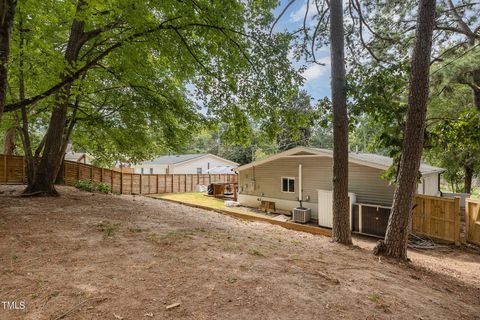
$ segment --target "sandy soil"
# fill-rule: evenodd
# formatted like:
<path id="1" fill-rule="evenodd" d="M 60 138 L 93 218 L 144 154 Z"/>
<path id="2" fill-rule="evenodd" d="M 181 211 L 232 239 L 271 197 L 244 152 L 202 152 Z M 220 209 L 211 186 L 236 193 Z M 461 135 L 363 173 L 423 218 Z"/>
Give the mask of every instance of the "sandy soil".
<path id="1" fill-rule="evenodd" d="M 92 194 L 65 187 L 60 188 L 61 198 L 21 198 L 16 195 L 21 187 L 0 186 L 0 319 L 283 319 L 480 319 L 480 255 L 478 250 L 469 248 L 459 249 L 447 247 L 436 250 L 411 252 L 412 263 L 406 265 L 374 257 L 369 250 L 375 242 L 365 238 L 356 238 L 356 246 L 349 248 L 329 242 L 329 238 L 296 232 L 267 224 L 241 221 L 220 214 L 144 197 Z M 25 310 L 6 310 L 5 301 L 25 302 Z"/>

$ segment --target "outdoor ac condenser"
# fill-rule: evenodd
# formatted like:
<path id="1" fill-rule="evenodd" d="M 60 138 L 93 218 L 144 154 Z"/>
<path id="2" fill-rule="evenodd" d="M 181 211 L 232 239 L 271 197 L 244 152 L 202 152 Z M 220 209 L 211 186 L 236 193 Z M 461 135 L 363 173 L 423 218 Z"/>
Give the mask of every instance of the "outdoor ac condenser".
<path id="1" fill-rule="evenodd" d="M 302 223 L 306 223 L 310 221 L 311 217 L 311 209 L 309 208 L 294 208 L 293 211 L 293 220 L 296 222 Z"/>

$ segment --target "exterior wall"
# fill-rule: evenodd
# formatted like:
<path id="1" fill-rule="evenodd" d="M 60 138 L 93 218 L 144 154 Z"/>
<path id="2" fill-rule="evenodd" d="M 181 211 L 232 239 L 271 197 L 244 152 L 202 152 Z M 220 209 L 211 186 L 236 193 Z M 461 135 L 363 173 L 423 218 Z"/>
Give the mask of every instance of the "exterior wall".
<path id="1" fill-rule="evenodd" d="M 173 165 L 173 173 L 178 174 L 197 174 L 197 168 L 202 168 L 202 174 L 206 174 L 208 169 L 219 166 L 236 166 L 232 162 L 219 159 L 215 157 L 210 156 L 206 156 L 201 158 L 178 164 Z"/>
<path id="2" fill-rule="evenodd" d="M 440 194 L 438 183 L 439 175 L 439 173 L 430 173 L 432 174 L 424 175 L 421 180 L 421 181 L 418 186 L 417 193 L 426 195 L 437 196 Z"/>
<path id="3" fill-rule="evenodd" d="M 314 157 L 300 159 L 288 158 L 278 159 L 255 167 L 246 169 L 239 172 L 239 188 L 240 194 L 258 196 L 262 195 L 269 198 L 295 201 L 297 207 L 298 191 L 298 165 L 302 163 L 303 177 L 303 198 L 310 197 L 309 203 L 318 203 L 318 189 L 328 190 L 332 190 L 332 174 L 333 162 L 331 157 Z M 391 205 L 393 200 L 394 186 L 389 185 L 387 181 L 381 178 L 383 170 L 352 163 L 349 163 L 349 192 L 355 193 L 357 202 L 384 205 Z M 287 193 L 281 192 L 281 176 L 291 177 L 295 177 L 295 193 Z"/>
<path id="4" fill-rule="evenodd" d="M 153 174 L 165 174 L 167 169 L 168 165 L 163 165 L 145 164 L 146 165 L 139 164 L 131 167 L 134 169 L 134 173 L 136 173 L 140 174 L 141 172 L 141 168 L 144 168 L 144 174 L 150 174 L 150 168 L 153 168 Z"/>
<path id="5" fill-rule="evenodd" d="M 299 203 L 296 201 L 287 200 L 275 198 L 264 197 L 252 196 L 254 195 L 238 194 L 238 200 L 243 206 L 252 207 L 260 207 L 260 200 L 275 202 L 276 209 L 280 209 L 281 210 L 290 212 L 294 207 L 298 207 Z M 317 220 L 318 216 L 318 208 L 317 203 L 309 202 L 304 202 L 303 205 L 308 208 L 312 209 L 312 218 Z"/>
<path id="6" fill-rule="evenodd" d="M 210 168 L 221 166 L 235 166 L 235 164 L 231 162 L 226 160 L 222 160 L 215 157 L 209 156 L 191 160 L 183 163 L 166 165 L 168 164 L 140 164 L 132 166 L 135 173 L 141 173 L 141 168 L 144 168 L 144 174 L 150 174 L 150 168 L 153 168 L 153 174 L 167 174 L 166 169 L 169 168 L 169 174 L 197 174 L 197 168 L 202 168 L 202 174 L 206 174 L 206 171 Z"/>

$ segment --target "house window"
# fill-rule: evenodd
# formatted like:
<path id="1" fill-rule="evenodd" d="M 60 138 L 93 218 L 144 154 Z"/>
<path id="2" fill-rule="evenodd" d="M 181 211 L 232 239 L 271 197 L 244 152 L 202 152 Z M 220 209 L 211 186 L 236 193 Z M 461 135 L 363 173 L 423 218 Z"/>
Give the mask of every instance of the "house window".
<path id="1" fill-rule="evenodd" d="M 153 174 L 153 168 L 150 168 L 150 174 Z"/>
<path id="2" fill-rule="evenodd" d="M 144 172 L 144 168 L 141 168 L 141 174 L 145 173 Z"/>
<path id="3" fill-rule="evenodd" d="M 202 168 L 197 168 L 197 174 L 202 174 Z"/>
<path id="4" fill-rule="evenodd" d="M 281 180 L 281 191 L 284 192 L 291 193 L 295 192 L 295 178 L 291 177 L 282 177 Z"/>

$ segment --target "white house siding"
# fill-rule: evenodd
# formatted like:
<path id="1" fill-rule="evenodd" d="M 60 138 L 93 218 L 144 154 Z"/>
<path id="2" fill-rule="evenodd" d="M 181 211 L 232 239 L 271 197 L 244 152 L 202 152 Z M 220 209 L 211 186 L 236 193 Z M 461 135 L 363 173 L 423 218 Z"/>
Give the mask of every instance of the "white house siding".
<path id="1" fill-rule="evenodd" d="M 417 193 L 422 194 L 433 196 L 437 196 L 439 195 L 438 182 L 439 177 L 439 173 L 432 173 L 424 175 L 423 175 L 418 186 Z"/>
<path id="2" fill-rule="evenodd" d="M 237 164 L 233 162 L 227 160 L 223 160 L 212 156 L 205 156 L 194 159 L 176 164 L 139 164 L 134 166 L 134 173 L 141 173 L 141 170 L 143 167 L 145 175 L 150 173 L 150 168 L 153 168 L 153 174 L 165 174 L 168 167 L 168 174 L 197 174 L 197 168 L 202 168 L 202 174 L 206 174 L 208 169 L 219 166 L 231 166 L 235 167 Z"/>
<path id="3" fill-rule="evenodd" d="M 229 161 L 224 161 L 218 158 L 210 156 L 206 156 L 200 158 L 173 165 L 173 170 L 175 174 L 197 174 L 197 168 L 202 168 L 202 173 L 206 175 L 208 169 L 219 166 L 236 166 L 236 164 Z"/>
<path id="4" fill-rule="evenodd" d="M 328 157 L 315 157 L 311 158 L 294 159 L 292 158 L 282 158 L 251 168 L 246 169 L 239 172 L 239 181 L 240 195 L 239 200 L 242 204 L 242 198 L 247 199 L 249 203 L 256 200 L 263 192 L 263 197 L 273 199 L 279 199 L 296 202 L 298 198 L 298 165 L 302 163 L 303 177 L 303 194 L 304 200 L 308 195 L 310 198 L 309 202 L 314 204 L 318 203 L 318 189 L 328 190 L 332 190 L 332 171 L 333 165 L 332 158 Z M 387 181 L 381 178 L 383 170 L 369 167 L 362 165 L 351 163 L 349 165 L 349 191 L 356 194 L 357 202 L 378 204 L 383 205 L 391 205 L 393 200 L 394 186 L 389 185 Z M 295 177 L 295 193 L 287 193 L 281 192 L 281 177 Z M 315 218 L 317 214 L 312 212 Z"/>
<path id="5" fill-rule="evenodd" d="M 143 174 L 150 174 L 150 169 L 153 168 L 153 174 L 165 174 L 167 169 L 168 165 L 164 164 L 160 165 L 156 164 L 147 164 L 143 165 L 138 165 L 134 167 L 134 173 L 138 173 L 138 174 L 142 173 L 141 170 L 142 167 L 144 170 Z"/>

